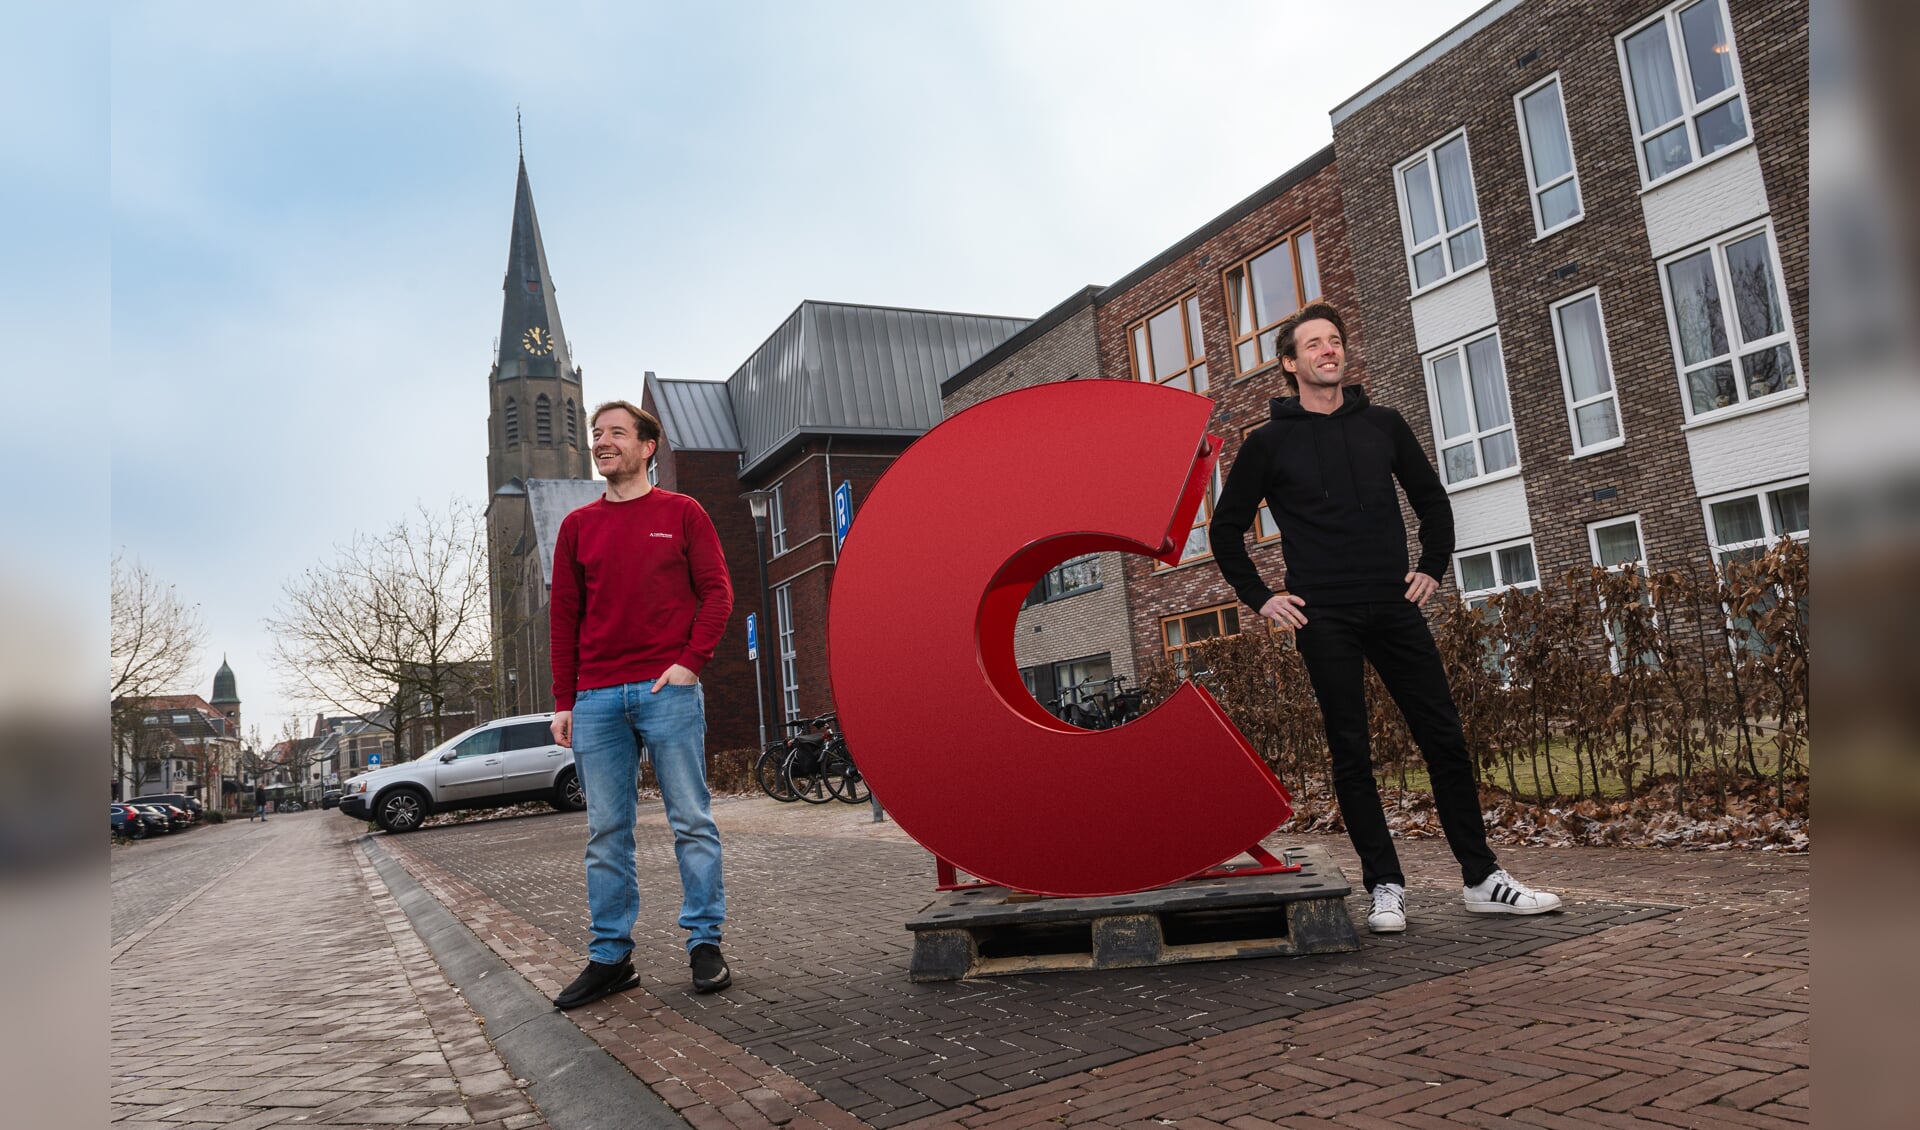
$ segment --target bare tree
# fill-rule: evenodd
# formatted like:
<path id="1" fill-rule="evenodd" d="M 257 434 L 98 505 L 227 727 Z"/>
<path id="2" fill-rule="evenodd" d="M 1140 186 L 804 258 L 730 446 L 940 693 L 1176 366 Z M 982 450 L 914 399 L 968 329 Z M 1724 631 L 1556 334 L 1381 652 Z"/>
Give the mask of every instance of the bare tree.
<path id="1" fill-rule="evenodd" d="M 489 663 L 492 649 L 484 526 L 472 504 L 455 499 L 440 513 L 422 506 L 378 535 L 358 534 L 330 560 L 286 581 L 277 611 L 264 622 L 275 637 L 274 660 L 294 697 L 344 712 L 394 734 L 398 750 L 409 723 L 424 718 L 431 724 L 434 744 L 446 737 L 443 720 L 450 702 L 468 691 L 472 671 Z"/>
<path id="2" fill-rule="evenodd" d="M 144 565 L 116 552 L 111 565 L 109 685 L 110 722 L 115 772 L 121 772 L 123 749 L 142 759 L 152 751 L 135 748 L 147 700 L 178 685 L 197 661 L 206 635 L 196 607 L 182 601 L 170 584 L 160 583 Z"/>

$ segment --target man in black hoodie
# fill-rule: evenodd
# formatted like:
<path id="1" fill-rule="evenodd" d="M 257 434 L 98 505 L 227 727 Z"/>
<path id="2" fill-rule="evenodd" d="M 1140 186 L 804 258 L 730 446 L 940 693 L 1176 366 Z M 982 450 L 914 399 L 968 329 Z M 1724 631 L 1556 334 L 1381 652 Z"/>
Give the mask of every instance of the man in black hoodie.
<path id="1" fill-rule="evenodd" d="M 1558 896 L 1529 888 L 1500 869 L 1486 839 L 1475 774 L 1438 650 L 1420 608 L 1437 588 L 1453 550 L 1453 519 L 1445 488 L 1405 420 L 1391 408 L 1371 405 L 1362 389 L 1345 384 L 1344 322 L 1331 304 L 1313 303 L 1282 328 L 1278 343 L 1281 363 L 1300 395 L 1272 400 L 1272 420 L 1248 435 L 1229 473 L 1209 530 L 1214 559 L 1237 595 L 1263 617 L 1294 633 L 1327 727 L 1336 795 L 1373 901 L 1368 926 L 1378 934 L 1405 930 L 1405 882 L 1375 784 L 1367 723 L 1363 661 L 1372 664 L 1400 710 L 1427 763 L 1438 814 L 1452 852 L 1462 867 L 1466 910 L 1476 913 L 1536 914 L 1559 908 Z M 1263 583 L 1243 541 L 1263 499 L 1280 527 L 1287 589 L 1277 594 Z M 1420 522 L 1421 555 L 1408 571 L 1406 533 L 1393 483 L 1397 478 Z"/>

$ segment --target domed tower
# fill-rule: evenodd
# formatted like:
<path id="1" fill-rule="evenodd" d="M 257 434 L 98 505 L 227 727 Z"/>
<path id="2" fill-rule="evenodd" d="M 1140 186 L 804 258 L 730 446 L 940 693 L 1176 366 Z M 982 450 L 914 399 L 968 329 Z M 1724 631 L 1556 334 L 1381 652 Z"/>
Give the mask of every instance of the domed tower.
<path id="1" fill-rule="evenodd" d="M 229 720 L 233 737 L 240 734 L 241 701 L 238 696 L 235 676 L 224 654 L 222 662 L 214 677 L 212 695 L 208 702 Z"/>

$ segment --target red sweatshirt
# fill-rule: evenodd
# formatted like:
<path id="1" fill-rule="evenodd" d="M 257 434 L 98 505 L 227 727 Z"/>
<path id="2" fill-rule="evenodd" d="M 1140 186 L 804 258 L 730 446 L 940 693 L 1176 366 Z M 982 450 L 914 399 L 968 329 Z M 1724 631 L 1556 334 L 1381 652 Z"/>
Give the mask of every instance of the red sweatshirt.
<path id="1" fill-rule="evenodd" d="M 697 673 L 710 658 L 722 635 L 733 604 L 732 590 L 719 539 L 707 512 L 690 496 L 655 488 L 639 498 L 617 502 L 602 498 L 565 516 L 556 543 L 550 601 L 551 657 L 555 711 L 572 710 L 576 691 L 653 680 L 675 662 Z"/>

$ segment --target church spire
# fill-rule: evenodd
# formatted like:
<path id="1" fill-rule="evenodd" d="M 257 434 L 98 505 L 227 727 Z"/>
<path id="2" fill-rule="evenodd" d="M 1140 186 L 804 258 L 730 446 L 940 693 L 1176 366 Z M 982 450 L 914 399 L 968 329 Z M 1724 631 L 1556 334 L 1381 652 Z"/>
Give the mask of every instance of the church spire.
<path id="1" fill-rule="evenodd" d="M 522 148 L 520 153 L 508 265 L 503 285 L 504 295 L 502 324 L 498 347 L 498 378 L 555 377 L 571 381 L 578 379 L 570 357 L 547 264 Z"/>

